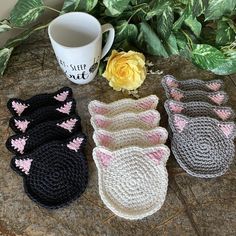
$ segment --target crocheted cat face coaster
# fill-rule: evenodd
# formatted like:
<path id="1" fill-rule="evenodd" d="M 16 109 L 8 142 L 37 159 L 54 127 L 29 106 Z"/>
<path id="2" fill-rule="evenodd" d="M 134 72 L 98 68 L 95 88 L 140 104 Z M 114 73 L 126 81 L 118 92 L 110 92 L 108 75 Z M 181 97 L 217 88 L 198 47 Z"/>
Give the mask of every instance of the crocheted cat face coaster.
<path id="1" fill-rule="evenodd" d="M 102 115 L 96 115 L 91 118 L 91 123 L 94 129 L 95 130 L 100 129 L 104 129 L 108 131 L 114 131 L 131 128 L 151 129 L 159 125 L 160 117 L 160 115 L 158 111 L 154 110 L 149 110 L 147 111 L 136 114 L 137 113 L 122 113 L 114 117 L 110 118 L 107 117 Z"/>
<path id="2" fill-rule="evenodd" d="M 144 149 L 137 147 L 129 147 L 112 152 L 99 146 L 93 150 L 93 158 L 98 169 L 99 189 L 99 193 L 104 203 L 112 212 L 121 217 L 132 220 L 137 219 L 141 219 L 154 213 L 161 208 L 165 200 L 168 182 L 168 174 L 165 165 L 170 153 L 168 147 L 164 145 L 161 145 Z"/>
<path id="3" fill-rule="evenodd" d="M 157 145 L 158 144 L 164 144 L 168 138 L 168 134 L 166 129 L 161 127 L 159 127 L 149 130 L 143 130 L 138 128 L 126 129 L 114 132 L 110 132 L 100 129 L 96 130 L 94 133 L 93 138 L 96 145 L 97 146 L 103 146 L 111 150 L 115 150 L 126 147 L 133 146 L 138 146 L 143 148 Z"/>
<path id="4" fill-rule="evenodd" d="M 72 97 L 72 92 L 71 88 L 67 87 L 63 87 L 63 88 L 54 93 L 48 93 L 36 95 L 27 100 L 23 100 L 16 98 L 9 99 L 7 106 L 10 112 L 15 116 L 19 116 L 28 115 L 35 110 L 43 106 L 58 105 L 59 105 L 67 99 Z"/>
<path id="5" fill-rule="evenodd" d="M 44 121 L 60 119 L 69 115 L 75 114 L 76 104 L 75 100 L 73 99 L 69 99 L 59 105 L 55 106 L 50 106 L 42 107 L 36 110 L 29 115 L 27 116 L 15 117 L 11 117 L 9 123 L 9 125 L 12 129 L 14 131 L 17 133 L 24 133 L 29 129 Z"/>
<path id="6" fill-rule="evenodd" d="M 87 185 L 88 179 L 88 172 L 87 161 L 81 149 L 85 143 L 85 137 L 83 134 L 79 134 L 64 142 L 53 141 L 40 147 L 32 153 L 28 155 L 24 155 L 20 157 L 14 157 L 11 161 L 11 167 L 24 178 L 24 188 L 26 193 L 30 198 L 31 200 L 44 207 L 54 209 L 66 205 L 80 196 L 84 191 Z"/>
<path id="7" fill-rule="evenodd" d="M 89 111 L 92 117 L 93 116 L 97 114 L 103 115 L 109 117 L 117 115 L 124 112 L 131 112 L 135 113 L 144 111 L 152 109 L 156 109 L 159 99 L 156 95 L 151 95 L 137 100 L 131 99 L 122 99 L 108 104 L 95 100 L 90 102 L 88 106 Z"/>
<path id="8" fill-rule="evenodd" d="M 174 135 L 171 143 L 172 151 L 177 161 L 184 170 L 191 175 L 203 178 L 213 178 L 222 175 L 227 171 L 235 153 L 234 139 L 236 132 L 236 128 L 234 122 L 221 122 L 215 119 L 207 117 L 203 117 L 189 118 L 179 114 L 169 118 L 169 122 Z"/>
<path id="9" fill-rule="evenodd" d="M 233 120 L 235 116 L 235 114 L 233 110 L 229 107 L 214 106 L 208 103 L 204 102 L 191 102 L 185 103 L 179 102 L 172 100 L 166 100 L 165 104 L 164 105 L 167 112 L 169 116 L 170 116 L 174 114 L 181 114 L 192 117 L 203 116 L 209 116 L 209 117 L 218 119 L 224 121 L 229 120 Z"/>
<path id="10" fill-rule="evenodd" d="M 208 92 L 200 90 L 187 91 L 183 91 L 179 89 L 177 89 L 173 88 L 175 89 L 170 89 L 170 91 L 166 93 L 167 97 L 170 99 L 177 100 L 175 101 L 187 102 L 198 101 L 207 102 L 216 105 L 221 105 L 225 104 L 228 100 L 228 95 L 223 91 L 212 92 Z"/>
<path id="11" fill-rule="evenodd" d="M 16 154 L 24 154 L 28 153 L 37 147 L 47 142 L 54 140 L 61 140 L 69 137 L 77 132 L 81 131 L 80 117 L 74 115 L 60 120 L 44 122 L 27 131 L 27 132 L 23 134 L 19 134 L 9 137 L 6 143 L 8 150 Z"/>
<path id="12" fill-rule="evenodd" d="M 221 80 L 217 80 L 205 81 L 197 79 L 190 79 L 182 81 L 177 80 L 174 76 L 170 75 L 167 75 L 163 77 L 162 82 L 162 86 L 167 90 L 171 88 L 178 88 L 182 90 L 203 90 L 211 92 L 218 91 L 223 88 L 223 81 Z"/>

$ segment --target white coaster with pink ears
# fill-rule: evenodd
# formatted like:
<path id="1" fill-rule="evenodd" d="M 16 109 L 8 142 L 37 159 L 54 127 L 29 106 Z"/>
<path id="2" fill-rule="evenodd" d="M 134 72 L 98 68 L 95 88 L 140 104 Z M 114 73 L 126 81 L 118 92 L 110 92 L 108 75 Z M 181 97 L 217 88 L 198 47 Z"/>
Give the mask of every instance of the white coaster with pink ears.
<path id="1" fill-rule="evenodd" d="M 93 157 L 98 170 L 99 186 L 99 192 L 102 200 L 107 207 L 115 214 L 126 219 L 134 220 L 146 217 L 154 213 L 161 208 L 164 202 L 166 195 L 168 183 L 168 174 L 166 168 L 166 163 L 170 154 L 170 150 L 165 144 L 168 137 L 168 133 L 165 128 L 159 126 L 160 114 L 156 109 L 159 99 L 156 95 L 152 95 L 137 100 L 129 99 L 124 99 L 107 104 L 97 101 L 92 101 L 89 105 L 89 111 L 91 115 L 91 123 L 94 129 L 93 139 L 97 147 L 93 150 Z"/>

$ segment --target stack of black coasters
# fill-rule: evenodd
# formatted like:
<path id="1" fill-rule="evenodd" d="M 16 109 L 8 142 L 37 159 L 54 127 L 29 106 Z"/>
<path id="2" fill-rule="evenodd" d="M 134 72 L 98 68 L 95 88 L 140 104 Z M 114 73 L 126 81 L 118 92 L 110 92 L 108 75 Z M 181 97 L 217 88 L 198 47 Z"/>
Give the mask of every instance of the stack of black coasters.
<path id="1" fill-rule="evenodd" d="M 23 176 L 25 193 L 34 201 L 45 208 L 55 209 L 68 204 L 80 196 L 85 190 L 88 180 L 88 170 L 87 161 L 84 152 L 86 137 L 82 132 L 80 118 L 76 112 L 76 105 L 71 88 L 65 87 L 54 93 L 36 95 L 25 101 L 17 98 L 10 99 L 7 104 L 9 111 L 14 115 L 10 118 L 9 125 L 16 134 L 8 138 L 6 145 L 7 149 L 16 155 L 11 160 L 11 168 Z"/>

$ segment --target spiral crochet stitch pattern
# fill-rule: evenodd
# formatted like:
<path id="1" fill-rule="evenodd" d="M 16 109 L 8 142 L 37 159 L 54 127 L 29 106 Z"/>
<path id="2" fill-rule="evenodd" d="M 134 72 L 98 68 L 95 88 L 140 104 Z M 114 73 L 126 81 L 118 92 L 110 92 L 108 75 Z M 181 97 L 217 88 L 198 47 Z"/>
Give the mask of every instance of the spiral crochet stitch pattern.
<path id="1" fill-rule="evenodd" d="M 28 116 L 24 116 L 16 117 L 14 116 L 10 118 L 9 125 L 15 133 L 24 133 L 29 129 L 34 127 L 40 123 L 46 121 L 59 119 L 65 117 L 69 115 L 75 114 L 76 103 L 74 99 L 69 99 L 59 105 L 55 106 L 50 106 L 42 107 L 34 111 L 30 114 Z"/>
<path id="2" fill-rule="evenodd" d="M 172 100 L 166 100 L 165 104 L 164 104 L 166 112 L 167 112 L 168 116 L 172 116 L 174 114 L 181 114 L 192 117 L 203 116 L 208 116 L 212 118 L 218 119 L 223 121 L 232 120 L 235 118 L 235 114 L 231 107 L 227 107 L 215 106 L 205 102 L 201 102 L 197 101 L 185 103 L 179 102 Z"/>
<path id="3" fill-rule="evenodd" d="M 198 117 L 192 118 L 177 114 L 169 117 L 169 123 L 173 133 L 173 138 L 171 144 L 172 151 L 177 161 L 184 170 L 191 175 L 203 178 L 211 178 L 223 175 L 228 170 L 229 166 L 233 159 L 235 152 L 234 139 L 236 132 L 236 128 L 234 122 L 222 122 L 212 118 L 206 117 Z"/>
<path id="4" fill-rule="evenodd" d="M 49 121 L 41 123 L 23 134 L 17 134 L 9 137 L 6 143 L 8 150 L 16 154 L 25 154 L 29 152 L 39 146 L 43 144 L 52 140 L 58 140 L 68 138 L 73 134 L 77 132 L 81 131 L 80 117 L 75 115 L 66 118 L 54 121 Z"/>
<path id="5" fill-rule="evenodd" d="M 115 150 L 126 147 L 133 146 L 138 146 L 143 148 L 153 146 L 160 144 L 164 144 L 168 138 L 168 134 L 165 128 L 161 127 L 156 127 L 156 128 L 149 130 L 145 130 L 137 128 L 125 129 L 119 131 L 111 132 L 100 129 L 96 130 L 94 133 L 93 138 L 96 145 L 97 146 L 103 146 L 111 150 Z"/>
<path id="6" fill-rule="evenodd" d="M 129 147 L 112 152 L 102 147 L 98 147 L 93 150 L 93 158 L 98 169 L 99 185 L 99 193 L 103 201 L 109 209 L 117 215 L 126 219 L 134 220 L 146 217 L 154 213 L 161 208 L 165 200 L 168 182 L 168 174 L 165 166 L 170 153 L 168 146 L 163 145 L 153 147 L 144 149 L 137 147 Z"/>
<path id="7" fill-rule="evenodd" d="M 156 95 L 151 95 L 137 100 L 131 99 L 122 99 L 108 104 L 95 100 L 90 102 L 88 106 L 89 111 L 91 116 L 98 115 L 103 115 L 107 117 L 112 117 L 124 112 L 129 112 L 136 113 L 141 112 L 152 109 L 156 109 L 159 99 Z"/>
<path id="8" fill-rule="evenodd" d="M 203 90 L 211 92 L 217 91 L 223 88 L 223 81 L 221 80 L 217 80 L 205 81 L 197 79 L 190 79 L 182 81 L 178 81 L 174 76 L 170 75 L 167 75 L 162 78 L 162 85 L 166 91 L 172 88 L 178 88 L 182 90 Z"/>
<path id="9" fill-rule="evenodd" d="M 14 157 L 11 162 L 11 167 L 24 178 L 24 189 L 29 198 L 41 206 L 51 209 L 56 209 L 64 206 L 81 196 L 81 194 L 85 191 L 88 181 L 88 170 L 87 161 L 83 153 L 82 148 L 85 142 L 85 136 L 81 134 L 74 136 L 69 140 L 65 142 L 52 141 L 40 147 L 30 154 L 18 157 Z"/>
<path id="10" fill-rule="evenodd" d="M 125 129 L 132 128 L 137 128 L 148 129 L 153 128 L 159 125 L 160 118 L 160 114 L 158 111 L 154 110 L 149 110 L 137 114 L 135 113 L 124 112 L 114 117 L 110 118 L 107 117 L 102 115 L 94 115 L 91 119 L 91 123 L 94 129 L 95 130 L 99 129 L 103 129 L 108 131 L 112 131 Z"/>
<path id="11" fill-rule="evenodd" d="M 73 94 L 71 88 L 67 87 L 62 88 L 56 92 L 52 93 L 39 94 L 34 96 L 27 100 L 24 100 L 16 98 L 12 98 L 8 100 L 7 106 L 10 112 L 15 116 L 29 115 L 30 113 L 39 108 L 45 106 L 55 105 L 59 105 L 67 99 L 72 97 Z"/>

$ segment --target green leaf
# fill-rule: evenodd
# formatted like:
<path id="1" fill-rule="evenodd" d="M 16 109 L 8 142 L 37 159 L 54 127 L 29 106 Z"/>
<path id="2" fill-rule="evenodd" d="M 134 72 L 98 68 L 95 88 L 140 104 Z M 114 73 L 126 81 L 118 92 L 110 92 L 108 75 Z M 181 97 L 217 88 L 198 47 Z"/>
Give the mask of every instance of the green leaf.
<path id="1" fill-rule="evenodd" d="M 234 30 L 229 26 L 229 24 L 225 21 L 222 20 L 217 22 L 216 41 L 216 44 L 219 45 L 226 45 L 226 44 L 231 42 L 234 41 L 235 38 L 235 34 Z"/>
<path id="2" fill-rule="evenodd" d="M 224 62 L 226 58 L 224 54 L 219 50 L 212 46 L 204 44 L 197 44 L 196 43 L 195 48 L 192 52 L 191 59 L 192 57 L 192 62 L 198 66 L 203 69 L 210 70 L 212 70 L 218 67 Z"/>
<path id="3" fill-rule="evenodd" d="M 197 37 L 199 37 L 201 32 L 202 26 L 200 22 L 195 18 L 197 17 L 193 17 L 191 14 L 189 17 L 184 20 L 184 22 L 192 31 Z"/>
<path id="4" fill-rule="evenodd" d="M 97 4 L 98 2 L 98 0 L 80 0 L 80 2 L 77 8 L 77 10 L 82 11 L 88 12 L 92 11 Z"/>
<path id="5" fill-rule="evenodd" d="M 205 12 L 205 20 L 215 20 L 219 19 L 219 18 L 224 15 L 232 12 L 236 5 L 236 1 L 234 0 L 209 0 L 208 6 Z"/>
<path id="6" fill-rule="evenodd" d="M 168 39 L 168 38 L 170 35 L 172 28 L 174 20 L 174 16 L 172 8 L 169 6 L 163 11 L 162 15 L 157 18 L 157 31 L 163 39 Z"/>
<path id="7" fill-rule="evenodd" d="M 10 21 L 13 26 L 22 27 L 30 23 L 35 21 L 43 12 L 44 10 L 44 6 L 42 0 L 18 0 L 18 1 L 14 7 L 10 14 Z"/>
<path id="8" fill-rule="evenodd" d="M 4 48 L 0 50 L 0 75 L 2 76 L 4 72 L 7 65 L 7 63 L 9 59 L 12 52 L 13 48 Z"/>
<path id="9" fill-rule="evenodd" d="M 227 75 L 236 73 L 236 51 L 232 51 L 231 53 L 227 54 L 228 56 L 224 62 L 219 66 L 218 67 L 213 69 L 212 72 L 219 75 Z"/>
<path id="10" fill-rule="evenodd" d="M 191 13 L 191 9 L 189 9 L 189 6 L 187 6 L 184 11 L 180 13 L 180 16 L 177 21 L 176 20 L 173 26 L 173 30 L 178 31 L 181 27 L 185 19 L 188 18 Z"/>
<path id="11" fill-rule="evenodd" d="M 171 33 L 165 44 L 167 46 L 165 47 L 169 54 L 170 55 L 175 55 L 179 54 L 179 52 L 176 39 L 175 35 L 172 33 Z"/>
<path id="12" fill-rule="evenodd" d="M 163 0 L 158 0 L 160 1 L 155 1 L 154 6 L 152 8 L 147 14 L 145 19 L 147 20 L 151 20 L 150 19 L 155 16 L 160 16 L 166 8 L 170 6 L 170 5 L 169 1 Z"/>
<path id="13" fill-rule="evenodd" d="M 133 24 L 129 24 L 127 21 L 123 20 L 123 21 L 118 22 L 116 27 L 115 28 L 116 33 L 115 36 L 115 41 L 118 42 L 128 39 L 126 40 L 133 40 L 137 37 L 138 31 L 137 26 Z"/>
<path id="14" fill-rule="evenodd" d="M 190 0 L 189 5 L 190 3 L 190 9 L 191 7 L 193 17 L 196 17 L 200 15 L 204 12 L 208 5 L 208 1 L 210 0 Z"/>
<path id="15" fill-rule="evenodd" d="M 121 14 L 127 7 L 130 1 L 131 0 L 103 0 L 103 3 L 106 7 L 111 16 L 117 16 Z"/>
<path id="16" fill-rule="evenodd" d="M 147 22 L 144 22 L 140 23 L 140 32 L 138 36 L 137 42 L 138 46 L 144 50 L 148 53 L 154 55 L 162 56 L 164 57 L 168 57 L 168 54 L 165 49 L 161 41 L 156 34 L 152 29 L 149 24 L 145 23 Z"/>
<path id="17" fill-rule="evenodd" d="M 8 21 L 6 20 L 4 20 L 0 22 L 0 33 L 8 31 L 13 28 L 10 26 Z"/>
<path id="18" fill-rule="evenodd" d="M 80 0 L 64 0 L 64 2 L 63 6 L 61 10 L 61 14 L 68 13 L 66 12 L 71 12 L 76 10 L 80 2 Z"/>

